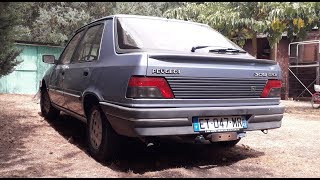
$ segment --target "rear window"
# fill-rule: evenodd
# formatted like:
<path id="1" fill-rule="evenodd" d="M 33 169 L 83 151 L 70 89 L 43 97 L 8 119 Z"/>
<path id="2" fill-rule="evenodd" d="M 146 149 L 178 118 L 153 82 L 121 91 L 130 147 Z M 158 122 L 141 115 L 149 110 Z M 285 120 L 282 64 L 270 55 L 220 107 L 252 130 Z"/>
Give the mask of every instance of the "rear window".
<path id="1" fill-rule="evenodd" d="M 190 52 L 192 47 L 197 46 L 211 46 L 214 48 L 228 48 L 244 50 L 218 32 L 211 28 L 207 26 L 199 24 L 181 21 L 170 20 L 160 19 L 144 18 L 126 17 L 121 17 L 117 19 L 116 25 L 117 31 L 117 40 L 119 49 L 144 50 L 148 49 L 157 50 L 184 51 Z"/>

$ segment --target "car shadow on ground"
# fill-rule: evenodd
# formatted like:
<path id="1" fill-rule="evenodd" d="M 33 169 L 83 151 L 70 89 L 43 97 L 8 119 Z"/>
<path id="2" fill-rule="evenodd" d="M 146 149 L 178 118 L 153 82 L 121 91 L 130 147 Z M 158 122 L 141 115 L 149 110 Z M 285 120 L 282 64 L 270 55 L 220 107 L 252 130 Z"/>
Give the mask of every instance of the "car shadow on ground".
<path id="1" fill-rule="evenodd" d="M 208 145 L 202 144 L 187 144 L 167 142 L 156 147 L 147 147 L 145 144 L 134 141 L 130 141 L 119 151 L 119 157 L 111 162 L 102 163 L 102 165 L 106 166 L 115 171 L 124 172 L 130 172 L 142 174 L 146 172 L 163 170 L 165 169 L 182 167 L 188 169 L 196 168 L 201 169 L 206 169 L 221 166 L 227 166 L 248 158 L 255 158 L 264 155 L 264 152 L 255 150 L 241 143 L 241 140 L 235 147 L 229 148 L 225 148 L 209 144 Z M 86 125 L 82 122 L 72 117 L 62 113 L 56 121 L 49 121 L 50 125 L 61 135 L 71 143 L 77 146 L 84 152 L 90 156 L 88 152 L 85 138 L 86 136 Z"/>
<path id="2" fill-rule="evenodd" d="M 46 119 L 47 121 L 50 125 L 52 127 L 63 137 L 70 143 L 75 145 L 87 154 L 89 155 L 87 151 L 86 140 L 86 125 L 82 122 L 75 118 L 71 116 L 61 113 L 59 117 L 58 118 L 54 120 L 50 120 Z M 37 113 L 41 116 L 42 116 L 41 112 Z"/>

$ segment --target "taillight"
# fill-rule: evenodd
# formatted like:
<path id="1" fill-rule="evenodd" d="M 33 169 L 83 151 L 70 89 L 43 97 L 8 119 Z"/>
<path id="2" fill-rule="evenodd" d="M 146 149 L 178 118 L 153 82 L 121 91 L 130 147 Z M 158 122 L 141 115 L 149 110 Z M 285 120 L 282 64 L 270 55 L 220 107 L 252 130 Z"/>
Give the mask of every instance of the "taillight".
<path id="1" fill-rule="evenodd" d="M 160 77 L 134 77 L 134 76 L 130 78 L 126 95 L 126 97 L 133 98 L 165 98 L 169 99 L 170 98 L 174 98 L 173 94 L 167 82 L 164 78 Z"/>
<path id="2" fill-rule="evenodd" d="M 279 80 L 268 80 L 261 94 L 261 97 L 265 98 L 268 97 L 280 97 L 281 93 L 281 81 Z"/>

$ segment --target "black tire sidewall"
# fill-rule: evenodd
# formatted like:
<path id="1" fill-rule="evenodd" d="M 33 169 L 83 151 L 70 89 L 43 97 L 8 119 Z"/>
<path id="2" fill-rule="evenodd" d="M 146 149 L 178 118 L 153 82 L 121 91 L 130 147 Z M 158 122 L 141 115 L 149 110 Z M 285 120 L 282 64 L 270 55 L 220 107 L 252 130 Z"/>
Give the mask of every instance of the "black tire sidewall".
<path id="1" fill-rule="evenodd" d="M 317 96 L 316 98 L 317 95 L 313 95 L 311 99 L 311 104 L 314 109 L 316 109 L 320 108 L 320 105 L 315 103 L 315 99 L 317 99 Z"/>
<path id="2" fill-rule="evenodd" d="M 43 116 L 44 116 L 44 112 L 43 103 L 43 93 L 41 89 L 40 91 L 40 109 Z"/>
<path id="3" fill-rule="evenodd" d="M 44 89 L 41 89 L 40 92 L 40 107 L 41 113 L 44 118 L 48 120 L 53 120 L 57 118 L 59 115 L 60 113 L 61 112 L 52 106 L 48 92 Z M 45 111 L 44 106 L 44 96 L 48 96 L 47 99 L 49 99 L 50 106 L 48 112 Z"/>
<path id="4" fill-rule="evenodd" d="M 48 96 L 48 95 L 47 91 L 42 89 L 40 92 L 41 93 L 40 96 L 40 104 L 41 112 L 43 116 L 43 117 L 48 118 L 49 118 L 49 116 L 50 108 L 48 112 L 45 111 L 44 106 L 44 96 Z M 50 104 L 51 106 L 51 101 Z"/>

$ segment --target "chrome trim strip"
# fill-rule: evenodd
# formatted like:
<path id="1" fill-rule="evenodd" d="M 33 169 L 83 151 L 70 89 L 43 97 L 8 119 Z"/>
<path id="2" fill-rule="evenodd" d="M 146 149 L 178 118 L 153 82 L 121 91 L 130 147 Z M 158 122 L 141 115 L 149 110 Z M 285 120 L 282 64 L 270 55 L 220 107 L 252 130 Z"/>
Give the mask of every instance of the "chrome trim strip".
<path id="1" fill-rule="evenodd" d="M 69 93 L 64 91 L 64 94 L 72 96 L 78 98 L 82 97 L 81 96 Z"/>
<path id="2" fill-rule="evenodd" d="M 59 92 L 59 93 L 68 95 L 78 98 L 82 97 L 81 96 L 73 94 L 63 91 L 55 89 L 49 88 L 48 89 L 48 90 L 55 91 L 55 92 Z"/>
<path id="3" fill-rule="evenodd" d="M 64 94 L 64 91 L 59 90 L 50 88 L 47 89 L 50 91 L 54 91 L 59 93 Z"/>

